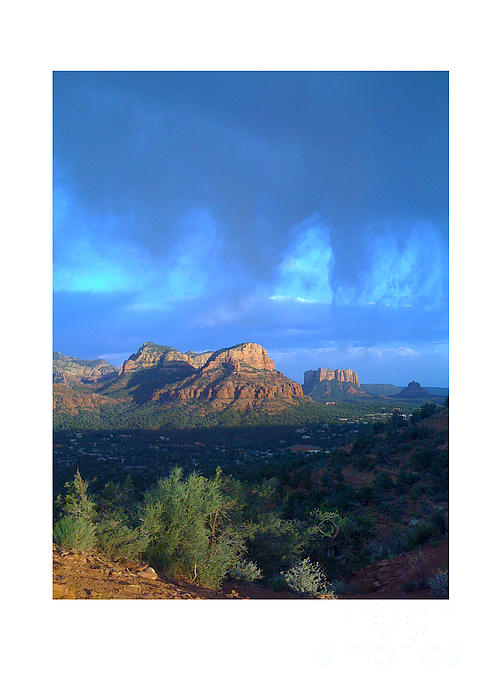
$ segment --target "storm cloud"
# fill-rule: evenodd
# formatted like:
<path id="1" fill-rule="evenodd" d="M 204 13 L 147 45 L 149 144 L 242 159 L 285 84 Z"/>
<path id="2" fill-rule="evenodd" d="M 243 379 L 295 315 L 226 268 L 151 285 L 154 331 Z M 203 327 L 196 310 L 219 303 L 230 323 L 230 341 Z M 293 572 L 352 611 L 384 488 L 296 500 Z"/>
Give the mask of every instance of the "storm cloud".
<path id="1" fill-rule="evenodd" d="M 448 73 L 423 72 L 413 73 L 58 73 L 54 74 L 54 343 L 57 350 L 73 355 L 118 357 L 133 352 L 145 339 L 198 351 L 254 339 L 281 358 L 279 368 L 297 378 L 320 358 L 363 364 L 364 381 L 402 381 L 416 378 L 427 384 L 447 384 L 448 290 Z"/>

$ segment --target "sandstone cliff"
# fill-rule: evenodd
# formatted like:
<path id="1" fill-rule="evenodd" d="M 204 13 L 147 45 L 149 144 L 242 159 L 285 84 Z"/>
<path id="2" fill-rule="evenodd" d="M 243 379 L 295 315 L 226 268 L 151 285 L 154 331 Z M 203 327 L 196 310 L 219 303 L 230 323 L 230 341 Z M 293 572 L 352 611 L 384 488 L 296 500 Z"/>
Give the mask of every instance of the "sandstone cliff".
<path id="1" fill-rule="evenodd" d="M 71 386 L 82 384 L 99 384 L 110 380 L 116 377 L 118 373 L 115 367 L 102 359 L 92 360 L 81 360 L 77 358 L 64 355 L 58 352 L 53 352 L 53 382 L 59 384 Z"/>
<path id="2" fill-rule="evenodd" d="M 138 352 L 133 354 L 124 362 L 119 371 L 119 375 L 146 369 L 157 368 L 168 368 L 172 362 L 179 362 L 186 363 L 196 368 L 201 367 L 213 353 L 210 351 L 198 354 L 191 351 L 183 353 L 176 349 L 171 347 L 158 345 L 151 342 L 146 342 L 139 348 Z"/>
<path id="3" fill-rule="evenodd" d="M 331 401 L 332 399 L 339 400 L 351 398 L 368 396 L 367 392 L 363 391 L 360 386 L 358 376 L 356 372 L 350 369 L 339 369 L 319 368 L 316 370 L 309 370 L 304 373 L 304 379 L 303 390 L 304 394 L 318 401 Z"/>
<path id="4" fill-rule="evenodd" d="M 360 386 L 357 373 L 350 369 L 339 369 L 319 368 L 316 370 L 309 370 L 304 373 L 304 384 L 311 384 L 323 381 L 333 381 L 346 383 L 350 383 L 358 387 Z"/>
<path id="5" fill-rule="evenodd" d="M 195 353 L 191 351 L 183 352 L 168 346 L 161 346 L 149 342 L 143 344 L 122 366 L 116 380 L 106 387 L 105 393 L 110 396 L 120 397 L 128 396 L 138 403 L 153 402 L 157 404 L 178 405 L 187 402 L 196 402 L 202 412 L 213 412 L 230 408 L 240 412 L 254 409 L 275 412 L 304 400 L 302 387 L 276 370 L 273 361 L 261 345 L 247 342 L 212 352 Z"/>
<path id="6" fill-rule="evenodd" d="M 197 371 L 178 382 L 155 391 L 152 397 L 152 401 L 186 401 L 199 400 L 207 402 L 209 410 L 219 410 L 230 407 L 238 411 L 245 411 L 249 409 L 262 408 L 273 411 L 304 398 L 301 386 L 276 370 L 274 363 L 262 346 L 255 343 L 243 343 L 232 347 L 222 349 L 211 354 L 206 363 Z"/>

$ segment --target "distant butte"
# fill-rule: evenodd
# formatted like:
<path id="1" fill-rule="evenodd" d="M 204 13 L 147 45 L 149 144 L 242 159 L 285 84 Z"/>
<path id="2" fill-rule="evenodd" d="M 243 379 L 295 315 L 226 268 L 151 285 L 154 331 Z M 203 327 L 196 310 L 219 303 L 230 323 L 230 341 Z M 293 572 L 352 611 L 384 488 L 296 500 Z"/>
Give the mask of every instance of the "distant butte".
<path id="1" fill-rule="evenodd" d="M 318 401 L 329 401 L 332 399 L 339 399 L 357 396 L 368 396 L 367 392 L 361 389 L 357 373 L 350 369 L 341 369 L 319 368 L 316 370 L 309 370 L 304 373 L 304 381 L 303 388 L 304 394 Z"/>
<path id="2" fill-rule="evenodd" d="M 403 389 L 395 396 L 403 398 L 421 398 L 430 397 L 430 394 L 426 390 L 421 387 L 420 383 L 415 381 L 411 381 L 406 388 Z"/>

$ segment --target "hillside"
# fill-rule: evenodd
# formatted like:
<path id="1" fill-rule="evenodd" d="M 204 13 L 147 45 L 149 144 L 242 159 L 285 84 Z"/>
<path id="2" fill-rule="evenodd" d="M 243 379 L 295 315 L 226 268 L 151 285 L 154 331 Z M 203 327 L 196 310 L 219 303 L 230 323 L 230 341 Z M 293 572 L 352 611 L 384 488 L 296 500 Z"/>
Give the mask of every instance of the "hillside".
<path id="1" fill-rule="evenodd" d="M 115 367 L 102 359 L 90 360 L 81 360 L 77 358 L 63 355 L 58 352 L 53 352 L 53 382 L 68 385 L 92 385 L 101 384 L 117 376 L 118 373 Z"/>
<path id="2" fill-rule="evenodd" d="M 374 396 L 385 397 L 396 397 L 405 387 L 399 387 L 392 384 L 365 384 L 360 385 L 361 389 Z M 448 387 L 425 387 L 421 387 L 426 393 L 416 398 L 425 398 L 426 396 L 433 397 L 446 397 L 449 393 Z"/>
<path id="3" fill-rule="evenodd" d="M 323 424 L 267 428 L 142 431 L 126 433 L 97 432 L 57 434 L 56 450 L 63 449 L 67 458 L 55 464 L 55 494 L 64 494 L 73 477 L 72 498 L 55 499 L 56 520 L 74 511 L 75 495 L 89 511 L 97 539 L 82 558 L 65 558 L 56 565 L 56 583 L 68 588 L 56 588 L 63 597 L 171 597 L 208 596 L 196 586 L 194 591 L 178 580 L 177 567 L 188 565 L 187 581 L 196 579 L 197 571 L 180 550 L 173 560 L 164 560 L 171 550 L 166 544 L 155 548 L 156 524 L 144 530 L 146 507 L 154 519 L 158 512 L 154 499 L 163 494 L 159 503 L 166 503 L 184 492 L 194 499 L 206 489 L 213 495 L 202 503 L 209 505 L 216 493 L 226 517 L 218 520 L 217 542 L 223 547 L 235 537 L 247 559 L 262 571 L 259 583 L 235 584 L 229 567 L 221 582 L 223 595 L 235 590 L 239 597 L 286 597 L 290 590 L 284 586 L 282 573 L 306 558 L 321 565 L 337 597 L 382 598 L 416 598 L 445 597 L 448 562 L 448 409 L 425 403 L 409 420 L 395 411 L 388 422 Z M 104 553 L 137 546 L 136 564 L 110 562 Z M 164 524 L 167 538 L 172 523 L 183 531 L 197 514 L 197 507 L 187 519 L 172 509 Z M 166 587 L 155 578 L 144 580 L 147 564 L 177 579 L 161 578 Z M 293 451 L 299 440 L 304 451 Z M 176 465 L 182 466 L 184 471 L 176 476 Z M 75 474 L 76 464 L 85 484 Z M 59 545 L 72 546 L 58 538 Z M 208 515 L 204 527 L 213 522 Z M 170 588 L 180 584 L 181 592 Z"/>
<path id="4" fill-rule="evenodd" d="M 146 564 L 130 561 L 114 561 L 100 555 L 81 552 L 53 545 L 53 599 L 169 599 L 184 600 L 207 599 L 222 599 L 297 598 L 297 596 L 289 592 L 279 594 L 261 587 L 234 583 L 225 585 L 221 591 L 216 591 L 184 581 L 159 577 L 153 569 Z"/>
<path id="5" fill-rule="evenodd" d="M 377 396 L 393 396 L 399 393 L 402 387 L 398 387 L 393 384 L 385 383 L 387 384 L 364 384 L 364 383 L 360 385 L 361 389 L 372 395 Z"/>

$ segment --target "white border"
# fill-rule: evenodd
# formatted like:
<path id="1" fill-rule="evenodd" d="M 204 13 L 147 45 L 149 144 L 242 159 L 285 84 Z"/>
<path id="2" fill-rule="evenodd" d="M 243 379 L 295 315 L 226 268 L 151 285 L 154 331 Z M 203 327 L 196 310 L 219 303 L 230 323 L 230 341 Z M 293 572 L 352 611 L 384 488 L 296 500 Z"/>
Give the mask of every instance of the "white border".
<path id="1" fill-rule="evenodd" d="M 8 643 L 7 676 L 19 696 L 51 692 L 80 697 L 134 697 L 152 693 L 189 695 L 305 697 L 320 693 L 418 698 L 461 690 L 479 695 L 490 680 L 493 659 L 486 632 L 497 579 L 491 566 L 499 559 L 487 536 L 495 530 L 487 517 L 496 511 L 498 447 L 492 445 L 497 415 L 480 389 L 496 386 L 497 362 L 493 332 L 498 324 L 491 304 L 498 275 L 495 255 L 498 145 L 497 75 L 494 71 L 497 41 L 492 2 L 478 2 L 471 8 L 437 0 L 415 4 L 396 2 L 308 3 L 297 7 L 288 2 L 188 2 L 181 8 L 164 2 L 20 2 L 4 10 L 3 85 L 4 188 L 7 215 L 4 227 L 4 317 L 7 321 L 3 357 L 8 425 L 4 465 L 4 595 Z M 51 70 L 131 69 L 451 70 L 451 221 L 452 553 L 452 601 L 339 602 L 110 602 L 92 603 L 50 601 L 50 494 L 51 212 Z"/>

